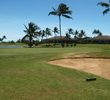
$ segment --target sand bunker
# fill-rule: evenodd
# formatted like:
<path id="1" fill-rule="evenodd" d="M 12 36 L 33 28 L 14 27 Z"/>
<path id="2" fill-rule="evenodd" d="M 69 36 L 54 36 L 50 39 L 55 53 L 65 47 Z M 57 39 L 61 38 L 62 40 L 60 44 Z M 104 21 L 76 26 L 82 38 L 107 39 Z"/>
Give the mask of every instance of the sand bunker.
<path id="1" fill-rule="evenodd" d="M 108 79 L 110 79 L 110 59 L 95 58 L 76 58 L 72 59 L 64 59 L 52 61 L 47 62 L 50 64 L 57 65 L 64 67 L 66 67 L 76 69 L 82 71 L 88 72 L 102 77 Z"/>

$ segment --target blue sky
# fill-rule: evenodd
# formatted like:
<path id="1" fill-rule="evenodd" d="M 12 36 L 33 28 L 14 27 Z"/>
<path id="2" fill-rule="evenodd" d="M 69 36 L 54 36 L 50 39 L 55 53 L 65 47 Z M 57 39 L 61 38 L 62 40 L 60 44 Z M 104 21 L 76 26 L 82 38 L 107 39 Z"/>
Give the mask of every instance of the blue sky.
<path id="1" fill-rule="evenodd" d="M 46 28 L 47 27 L 51 29 L 55 28 L 53 27 L 58 27 L 58 16 L 54 16 L 52 15 L 48 16 L 48 13 L 53 10 L 52 7 L 57 8 L 60 3 L 64 3 L 68 6 L 69 6 L 73 12 L 74 13 L 70 16 L 73 17 L 73 21 L 72 19 L 67 19 L 62 17 L 62 35 L 65 35 L 66 31 L 70 28 L 73 28 L 73 30 L 79 30 L 77 31 L 83 30 L 85 31 L 87 36 L 93 37 L 94 36 L 92 33 L 94 29 L 99 29 L 103 34 L 104 35 L 110 35 L 110 24 L 109 20 L 110 16 L 110 13 L 107 14 L 103 16 L 102 11 L 106 9 L 106 8 L 99 6 L 97 6 L 97 3 L 101 1 L 109 3 L 107 2 L 110 0 L 1 0 L 0 3 L 0 37 L 3 37 L 1 36 L 6 35 L 7 39 L 7 41 L 12 40 L 16 41 L 17 40 L 22 38 L 26 33 L 23 32 L 24 29 L 25 31 L 25 27 L 22 25 L 24 24 L 27 26 L 29 22 L 33 22 L 38 25 L 41 29 L 42 30 Z"/>

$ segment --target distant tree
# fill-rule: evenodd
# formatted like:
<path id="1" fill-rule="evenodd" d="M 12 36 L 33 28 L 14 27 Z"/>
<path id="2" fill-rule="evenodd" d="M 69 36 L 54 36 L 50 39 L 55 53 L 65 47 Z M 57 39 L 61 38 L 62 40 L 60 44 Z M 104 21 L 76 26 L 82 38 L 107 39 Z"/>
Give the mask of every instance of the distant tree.
<path id="1" fill-rule="evenodd" d="M 41 32 L 42 41 L 41 39 L 42 42 L 43 40 L 43 39 L 46 35 L 46 31 L 44 30 L 39 31 Z"/>
<path id="2" fill-rule="evenodd" d="M 83 31 L 82 29 L 78 35 L 79 40 L 82 42 L 84 37 L 86 37 L 84 29 Z"/>
<path id="3" fill-rule="evenodd" d="M 103 34 L 99 31 L 101 30 L 97 30 L 95 28 L 92 34 L 97 34 L 97 36 L 102 36 Z"/>
<path id="4" fill-rule="evenodd" d="M 25 36 L 21 39 L 21 43 L 24 43 L 29 44 L 29 37 L 25 37 Z"/>
<path id="5" fill-rule="evenodd" d="M 0 38 L 0 41 L 2 41 L 2 38 Z"/>
<path id="6" fill-rule="evenodd" d="M 56 42 L 56 37 L 59 32 L 59 31 L 57 27 L 56 28 L 55 26 L 53 31 L 55 36 L 55 40 Z"/>
<path id="7" fill-rule="evenodd" d="M 35 32 L 35 35 L 37 38 L 38 39 L 37 42 L 40 42 L 40 38 L 42 37 L 42 31 L 41 30 L 37 32 L 37 35 Z"/>
<path id="8" fill-rule="evenodd" d="M 93 30 L 92 34 L 97 34 L 97 30 L 95 28 L 94 31 Z"/>
<path id="9" fill-rule="evenodd" d="M 62 3 L 60 5 L 59 3 L 58 9 L 53 8 L 53 12 L 52 10 L 48 15 L 57 15 L 59 18 L 59 24 L 60 36 L 61 44 L 62 42 L 61 28 L 61 16 L 68 18 L 72 18 L 71 19 L 73 18 L 69 16 L 66 14 L 70 14 L 71 16 L 72 12 L 72 11 L 69 10 L 69 6 L 68 8 L 67 5 Z"/>
<path id="10" fill-rule="evenodd" d="M 28 22 L 28 27 L 25 25 L 24 25 L 26 29 L 26 30 L 23 31 L 26 33 L 27 33 L 23 38 L 23 39 L 28 38 L 29 40 L 29 45 L 30 49 L 32 46 L 32 42 L 33 38 L 37 38 L 36 35 L 37 34 L 39 29 L 40 29 L 35 23 L 31 22 L 29 24 Z"/>
<path id="11" fill-rule="evenodd" d="M 99 35 L 100 36 L 104 35 L 100 32 Z"/>
<path id="12" fill-rule="evenodd" d="M 46 34 L 46 39 L 48 44 L 48 39 L 47 39 L 49 35 L 50 37 L 51 33 L 51 32 L 49 28 L 46 28 L 45 32 Z"/>
<path id="13" fill-rule="evenodd" d="M 1 43 L 5 38 L 6 40 L 6 36 L 5 35 L 1 38 L 0 39 Z"/>
<path id="14" fill-rule="evenodd" d="M 72 37 L 70 36 L 74 34 L 74 33 L 72 28 L 69 28 L 66 34 L 66 37 L 69 37 L 68 39 L 72 39 L 70 37 Z M 70 41 L 69 40 L 69 42 L 70 42 Z"/>
<path id="15" fill-rule="evenodd" d="M 4 34 L 3 39 L 6 39 L 6 36 Z"/>
<path id="16" fill-rule="evenodd" d="M 19 39 L 15 42 L 17 43 L 21 43 L 22 42 L 21 39 Z"/>
<path id="17" fill-rule="evenodd" d="M 72 33 L 73 36 L 74 33 L 72 28 L 70 28 L 69 27 L 68 32 L 71 36 Z"/>
<path id="18" fill-rule="evenodd" d="M 74 38 L 76 39 L 78 36 L 79 32 L 76 30 L 74 33 Z"/>
<path id="19" fill-rule="evenodd" d="M 110 10 L 110 4 L 104 2 L 100 2 L 96 5 L 99 5 L 103 7 L 104 7 L 108 8 L 103 11 L 103 15 L 108 13 Z M 109 1 L 110 3 L 110 0 Z"/>
<path id="20" fill-rule="evenodd" d="M 68 43 L 70 42 L 67 40 L 71 40 L 69 39 L 71 38 L 69 33 L 66 33 L 66 43 Z M 67 42 L 67 41 L 68 41 L 68 42 Z"/>
<path id="21" fill-rule="evenodd" d="M 82 29 L 78 35 L 78 38 L 81 39 L 85 36 L 86 36 L 85 33 L 84 29 L 83 31 Z"/>
<path id="22" fill-rule="evenodd" d="M 7 43 L 16 43 L 14 42 L 16 41 L 12 40 Z"/>
<path id="23" fill-rule="evenodd" d="M 78 38 L 79 31 L 76 30 L 73 34 L 75 39 L 75 44 L 77 42 L 77 38 Z"/>

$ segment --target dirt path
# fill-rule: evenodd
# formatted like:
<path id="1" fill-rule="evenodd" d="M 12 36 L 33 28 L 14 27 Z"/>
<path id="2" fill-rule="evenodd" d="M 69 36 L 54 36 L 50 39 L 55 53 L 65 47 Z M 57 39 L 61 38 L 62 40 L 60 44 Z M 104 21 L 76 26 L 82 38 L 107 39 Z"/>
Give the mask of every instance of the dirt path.
<path id="1" fill-rule="evenodd" d="M 102 77 L 108 79 L 110 79 L 110 59 L 95 58 L 76 58 L 72 59 L 64 59 L 52 61 L 47 62 L 50 64 L 57 65 L 64 67 L 66 67 L 76 69 L 82 71 L 88 72 Z"/>

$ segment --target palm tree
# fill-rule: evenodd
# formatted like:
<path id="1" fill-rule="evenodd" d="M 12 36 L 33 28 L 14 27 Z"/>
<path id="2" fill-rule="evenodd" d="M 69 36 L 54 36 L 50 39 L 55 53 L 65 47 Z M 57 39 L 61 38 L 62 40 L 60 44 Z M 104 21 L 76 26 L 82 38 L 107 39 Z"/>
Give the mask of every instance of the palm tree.
<path id="1" fill-rule="evenodd" d="M 68 33 L 68 35 L 66 37 L 69 35 L 69 37 L 70 37 L 71 34 L 73 35 L 74 34 L 73 29 L 71 28 L 68 29 L 68 32 L 66 34 Z M 71 39 L 71 38 L 68 38 Z M 71 41 L 71 40 L 70 40 Z M 70 43 L 71 43 L 71 42 Z"/>
<path id="2" fill-rule="evenodd" d="M 37 30 L 41 29 L 35 24 L 36 23 L 31 22 L 29 24 L 28 22 L 28 27 L 25 25 L 24 25 L 26 29 L 26 30 L 23 31 L 26 33 L 27 33 L 23 38 L 23 39 L 28 38 L 29 40 L 29 45 L 30 49 L 32 46 L 32 42 L 33 38 L 37 38 L 37 36 L 36 36 L 38 32 Z"/>
<path id="3" fill-rule="evenodd" d="M 81 30 L 79 34 L 79 38 L 84 38 L 82 37 L 87 35 L 85 35 L 85 31 L 83 30 Z"/>
<path id="4" fill-rule="evenodd" d="M 100 31 L 98 35 L 101 36 L 103 35 Z"/>
<path id="5" fill-rule="evenodd" d="M 83 37 L 86 36 L 85 33 L 84 29 L 83 31 L 82 29 L 78 35 L 79 40 L 82 42 Z"/>
<path id="6" fill-rule="evenodd" d="M 100 30 L 97 30 L 95 28 L 92 34 L 97 34 L 98 36 L 102 36 L 102 32 L 101 34 Z"/>
<path id="7" fill-rule="evenodd" d="M 53 31 L 55 36 L 55 42 L 56 40 L 57 33 L 59 33 L 59 31 L 57 27 L 56 28 L 55 26 Z"/>
<path id="8" fill-rule="evenodd" d="M 97 30 L 95 28 L 94 31 L 93 30 L 92 34 L 97 34 Z"/>
<path id="9" fill-rule="evenodd" d="M 78 34 L 80 33 L 76 30 L 74 33 L 74 38 L 76 39 Z"/>
<path id="10" fill-rule="evenodd" d="M 68 32 L 71 36 L 72 33 L 73 36 L 74 33 L 72 28 L 70 28 L 69 27 Z"/>
<path id="11" fill-rule="evenodd" d="M 51 35 L 51 32 L 49 28 L 46 28 L 46 31 L 45 31 L 47 43 L 48 43 L 47 37 Z"/>
<path id="12" fill-rule="evenodd" d="M 39 31 L 41 32 L 42 42 L 43 40 L 43 39 L 46 35 L 46 31 L 44 30 Z"/>
<path id="13" fill-rule="evenodd" d="M 6 39 L 6 36 L 4 34 L 3 39 Z"/>
<path id="14" fill-rule="evenodd" d="M 69 6 L 68 8 L 67 5 L 62 3 L 60 5 L 59 3 L 58 9 L 53 8 L 53 12 L 52 10 L 48 15 L 57 15 L 59 18 L 59 23 L 60 37 L 61 42 L 62 44 L 62 40 L 61 29 L 61 16 L 72 19 L 73 18 L 69 16 L 66 14 L 70 14 L 71 16 L 72 12 L 72 11 L 69 10 Z"/>
<path id="15" fill-rule="evenodd" d="M 1 37 L 0 39 L 1 43 L 3 39 Z"/>
<path id="16" fill-rule="evenodd" d="M 66 44 L 67 43 L 69 43 L 69 41 L 67 42 L 67 40 L 71 39 L 70 38 L 70 34 L 68 33 L 66 33 Z M 67 45 L 68 47 L 68 44 Z"/>
<path id="17" fill-rule="evenodd" d="M 37 38 L 39 42 L 40 40 L 41 35 L 42 37 L 42 33 L 41 30 L 36 34 L 34 34 L 38 37 L 40 38 L 38 38 Z"/>
<path id="18" fill-rule="evenodd" d="M 100 6 L 105 7 L 108 8 L 103 11 L 103 15 L 109 12 L 110 10 L 110 4 L 104 2 L 100 2 L 96 5 L 102 5 Z M 110 0 L 109 1 L 110 3 Z"/>
<path id="19" fill-rule="evenodd" d="M 6 36 L 5 35 L 1 38 L 0 39 L 1 43 L 5 38 L 6 40 Z"/>
<path id="20" fill-rule="evenodd" d="M 76 30 L 73 34 L 75 39 L 75 43 L 76 42 L 78 41 L 76 40 L 78 37 L 79 31 Z"/>

